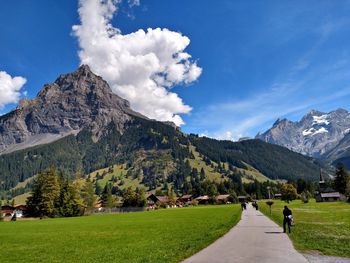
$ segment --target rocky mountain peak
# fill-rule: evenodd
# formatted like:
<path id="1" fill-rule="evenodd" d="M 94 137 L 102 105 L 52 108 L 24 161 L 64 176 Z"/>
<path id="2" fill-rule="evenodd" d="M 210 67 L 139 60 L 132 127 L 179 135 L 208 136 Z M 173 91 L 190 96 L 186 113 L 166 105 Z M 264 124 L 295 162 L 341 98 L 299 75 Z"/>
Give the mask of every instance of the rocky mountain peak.
<path id="1" fill-rule="evenodd" d="M 83 128 L 87 128 L 91 130 L 97 140 L 105 127 L 113 121 L 119 131 L 123 132 L 125 123 L 136 116 L 146 118 L 142 115 L 131 110 L 129 102 L 113 93 L 107 82 L 100 77 L 93 73 L 87 65 L 82 65 L 74 72 L 62 75 L 57 78 L 55 82 L 45 85 L 34 99 L 26 99 L 22 100 L 16 110 L 0 117 L 0 153 L 7 152 L 53 141 L 64 136 L 77 133 Z"/>
<path id="2" fill-rule="evenodd" d="M 289 125 L 281 125 L 281 121 L 278 121 L 278 125 L 274 124 L 272 128 L 261 134 L 257 134 L 256 138 L 260 139 L 264 141 L 284 146 L 297 152 L 315 157 L 320 157 L 328 152 L 338 145 L 338 144 L 350 130 L 350 113 L 343 109 L 339 109 L 327 113 L 315 110 L 310 111 L 299 121 L 294 122 L 290 121 L 284 121 Z"/>

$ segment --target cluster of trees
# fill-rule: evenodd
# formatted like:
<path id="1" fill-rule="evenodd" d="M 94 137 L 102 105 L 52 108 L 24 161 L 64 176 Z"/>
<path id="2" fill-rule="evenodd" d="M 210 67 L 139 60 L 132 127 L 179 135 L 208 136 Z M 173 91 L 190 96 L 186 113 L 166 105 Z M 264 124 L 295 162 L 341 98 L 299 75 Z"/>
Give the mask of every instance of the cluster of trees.
<path id="1" fill-rule="evenodd" d="M 338 163 L 336 168 L 335 175 L 334 179 L 333 184 L 334 189 L 338 191 L 340 193 L 348 197 L 349 202 L 350 200 L 350 176 L 348 171 L 343 163 Z"/>
<path id="2" fill-rule="evenodd" d="M 109 183 L 107 183 L 104 188 L 101 195 L 102 206 L 105 208 L 111 208 L 118 207 L 122 205 L 124 207 L 145 207 L 147 203 L 144 190 L 139 188 L 134 189 L 131 187 L 129 187 L 121 191 L 113 191 L 113 186 Z M 120 197 L 121 196 L 123 201 L 122 203 L 118 203 Z M 120 196 L 117 195 L 118 193 Z"/>
<path id="3" fill-rule="evenodd" d="M 87 174 L 96 170 L 113 165 L 117 163 L 128 163 L 130 167 L 136 159 L 135 153 L 140 149 L 149 150 L 167 150 L 171 152 L 171 157 L 175 160 L 182 160 L 189 156 L 188 148 L 181 145 L 188 145 L 188 139 L 174 128 L 161 122 L 147 120 L 136 117 L 125 126 L 126 131 L 121 135 L 116 126 L 113 122 L 100 132 L 103 134 L 97 142 L 93 142 L 91 132 L 86 129 L 82 130 L 77 136 L 67 136 L 52 143 L 22 150 L 0 156 L 0 191 L 7 191 L 26 179 L 35 175 L 44 170 L 48 169 L 52 166 L 71 175 L 81 172 Z M 151 184 L 151 178 L 145 182 Z"/>
<path id="4" fill-rule="evenodd" d="M 88 180 L 75 180 L 73 181 L 67 178 L 63 173 L 59 173 L 56 169 L 52 168 L 44 172 L 40 172 L 33 181 L 31 196 L 27 200 L 28 212 L 31 216 L 44 217 L 69 217 L 81 215 L 91 212 L 94 208 L 96 200 L 95 192 L 95 188 L 92 182 Z"/>

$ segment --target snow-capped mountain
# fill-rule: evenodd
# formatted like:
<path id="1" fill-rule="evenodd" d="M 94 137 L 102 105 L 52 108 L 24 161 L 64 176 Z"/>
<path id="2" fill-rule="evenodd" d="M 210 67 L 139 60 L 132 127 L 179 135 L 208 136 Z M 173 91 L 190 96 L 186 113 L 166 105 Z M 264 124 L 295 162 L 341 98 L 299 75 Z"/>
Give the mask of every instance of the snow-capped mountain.
<path id="1" fill-rule="evenodd" d="M 334 158 L 339 157 L 339 153 L 346 151 L 350 144 L 347 140 L 342 140 L 350 133 L 350 113 L 346 110 L 342 109 L 338 109 L 328 113 L 312 110 L 303 117 L 300 121 L 294 122 L 286 119 L 278 120 L 275 122 L 272 128 L 261 134 L 257 134 L 256 138 L 267 142 L 284 146 L 294 151 L 307 155 L 318 158 L 327 156 L 327 158 L 336 159 Z M 336 149 L 341 146 L 341 149 Z"/>

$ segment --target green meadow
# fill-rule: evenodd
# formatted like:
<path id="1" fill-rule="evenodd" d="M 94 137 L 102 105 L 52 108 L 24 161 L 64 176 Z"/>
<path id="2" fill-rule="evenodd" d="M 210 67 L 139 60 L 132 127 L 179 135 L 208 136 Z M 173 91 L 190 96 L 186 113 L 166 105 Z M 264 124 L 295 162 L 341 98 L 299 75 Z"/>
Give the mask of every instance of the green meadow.
<path id="1" fill-rule="evenodd" d="M 282 211 L 285 204 L 292 210 L 295 224 L 292 228 L 292 233 L 289 235 L 296 249 L 303 251 L 317 251 L 327 255 L 350 257 L 350 204 L 344 202 L 316 203 L 315 200 L 310 200 L 310 202 L 305 204 L 298 200 L 293 201 L 288 204 L 283 201 L 276 201 L 272 206 L 272 214 L 270 215 L 268 206 L 266 205 L 265 201 L 260 201 L 259 206 L 260 210 L 266 215 L 282 226 L 283 218 Z"/>
<path id="2" fill-rule="evenodd" d="M 27 262 L 153 262 L 178 262 L 205 247 L 224 234 L 241 219 L 241 210 L 239 205 L 223 205 L 221 206 L 202 206 L 190 208 L 172 209 L 133 213 L 101 215 L 71 218 L 63 218 L 27 221 L 7 222 L 0 222 L 0 262 Z"/>

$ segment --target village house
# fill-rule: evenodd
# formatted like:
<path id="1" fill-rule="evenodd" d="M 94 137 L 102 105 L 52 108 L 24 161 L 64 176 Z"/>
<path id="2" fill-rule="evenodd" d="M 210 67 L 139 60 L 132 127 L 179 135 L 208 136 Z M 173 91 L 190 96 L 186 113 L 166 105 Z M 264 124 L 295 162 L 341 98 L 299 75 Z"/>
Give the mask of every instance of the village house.
<path id="1" fill-rule="evenodd" d="M 319 186 L 320 190 L 318 194 L 315 195 L 316 202 L 334 202 L 338 201 L 345 200 L 345 197 L 340 194 L 340 193 L 336 191 L 332 188 L 328 186 L 327 185 L 323 178 L 322 173 L 320 170 L 320 177 Z"/>
<path id="2" fill-rule="evenodd" d="M 181 206 L 187 206 L 191 204 L 189 203 L 191 203 L 193 199 L 193 195 L 184 195 L 180 197 L 177 200 L 177 204 Z"/>
<path id="3" fill-rule="evenodd" d="M 13 217 L 15 214 L 17 218 L 21 218 L 25 216 L 26 216 L 27 211 L 27 207 L 24 205 L 18 205 L 14 207 L 9 205 L 3 205 L 5 206 L 1 206 L 2 216 L 7 218 L 12 217 Z"/>
<path id="4" fill-rule="evenodd" d="M 230 200 L 231 196 L 229 194 L 226 194 L 222 195 L 218 195 L 216 198 L 216 202 L 219 204 L 226 204 L 231 203 Z"/>
<path id="5" fill-rule="evenodd" d="M 195 199 L 196 201 L 197 199 L 198 204 L 208 204 L 209 200 L 210 199 L 208 195 L 203 195 L 205 196 L 200 196 Z"/>
<path id="6" fill-rule="evenodd" d="M 12 217 L 14 215 L 15 207 L 8 205 L 3 205 L 2 207 L 1 205 L 2 217 Z"/>
<path id="7" fill-rule="evenodd" d="M 147 193 L 146 196 L 147 203 L 147 207 L 151 209 L 154 209 L 158 200 L 156 196 L 155 195 L 151 193 Z"/>
<path id="8" fill-rule="evenodd" d="M 169 204 L 169 200 L 168 196 L 155 196 L 155 195 L 151 193 L 147 193 L 146 195 L 147 205 L 148 208 L 153 209 L 157 207 L 158 206 L 164 206 L 169 207 L 168 202 Z M 175 203 L 178 204 L 178 202 Z"/>
<path id="9" fill-rule="evenodd" d="M 163 204 L 167 204 L 169 201 L 169 200 L 168 196 L 156 196 L 157 199 L 159 203 Z"/>
<path id="10" fill-rule="evenodd" d="M 19 218 L 25 217 L 27 214 L 27 206 L 23 205 L 17 205 L 16 207 L 15 205 L 15 210 L 14 212 L 16 213 L 16 217 Z"/>

